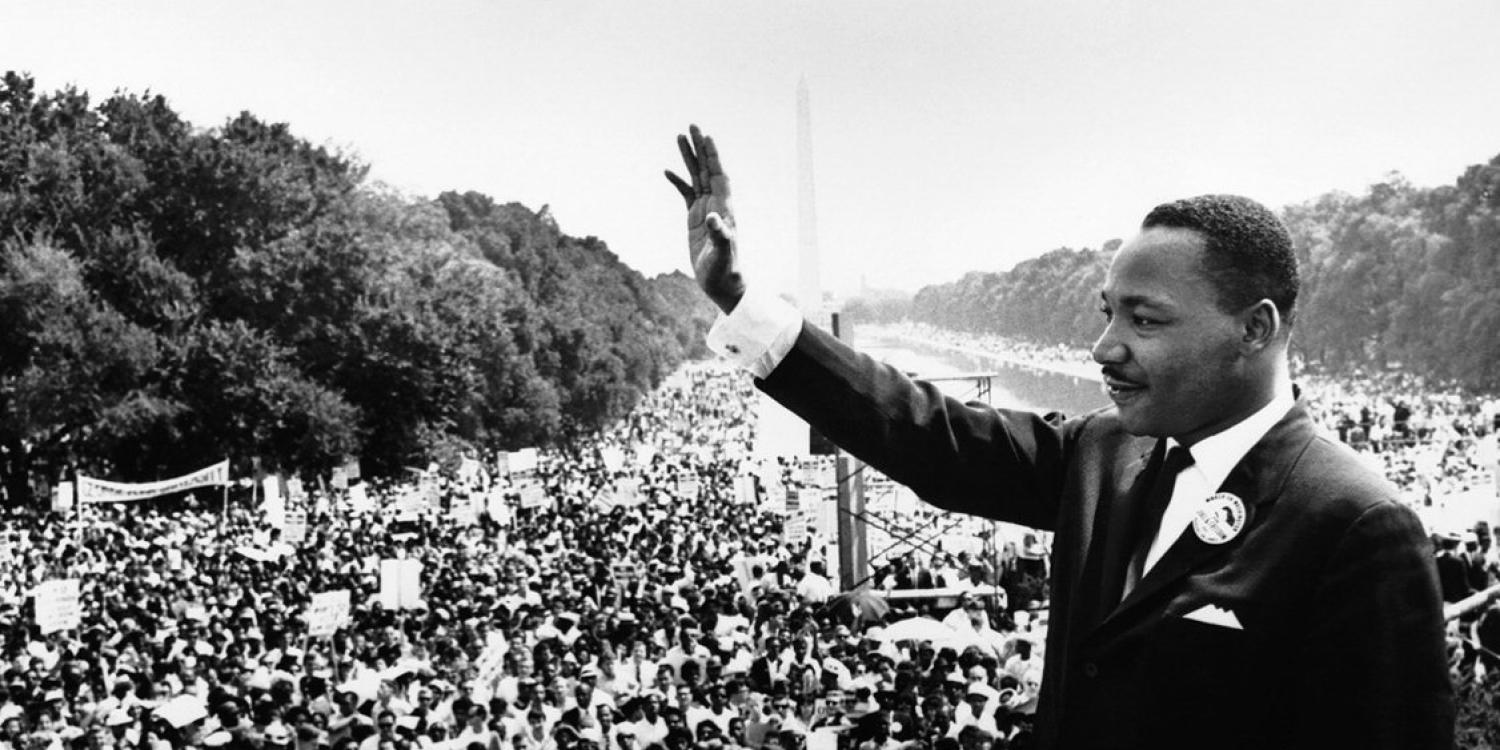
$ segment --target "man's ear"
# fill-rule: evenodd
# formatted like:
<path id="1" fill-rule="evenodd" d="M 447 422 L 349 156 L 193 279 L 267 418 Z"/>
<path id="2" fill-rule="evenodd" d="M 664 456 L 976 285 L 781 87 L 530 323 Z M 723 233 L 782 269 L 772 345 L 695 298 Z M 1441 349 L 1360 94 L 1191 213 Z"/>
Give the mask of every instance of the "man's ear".
<path id="1" fill-rule="evenodd" d="M 1284 323 L 1275 304 L 1270 299 L 1263 299 L 1244 309 L 1242 316 L 1243 333 L 1241 347 L 1248 353 L 1262 350 L 1274 343 L 1281 335 Z"/>

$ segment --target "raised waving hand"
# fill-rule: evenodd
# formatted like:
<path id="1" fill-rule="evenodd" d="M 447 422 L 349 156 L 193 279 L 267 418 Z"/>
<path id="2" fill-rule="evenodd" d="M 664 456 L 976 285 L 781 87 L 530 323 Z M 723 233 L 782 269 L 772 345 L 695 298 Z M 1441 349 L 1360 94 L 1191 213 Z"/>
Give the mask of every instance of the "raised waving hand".
<path id="1" fill-rule="evenodd" d="M 723 170 L 712 138 L 704 135 L 696 125 L 691 125 L 688 135 L 678 135 L 677 141 L 690 182 L 667 169 L 664 174 L 686 201 L 690 259 L 697 282 L 706 295 L 726 314 L 733 309 L 745 292 L 745 284 L 738 268 L 733 216 L 730 204 L 729 180 Z"/>

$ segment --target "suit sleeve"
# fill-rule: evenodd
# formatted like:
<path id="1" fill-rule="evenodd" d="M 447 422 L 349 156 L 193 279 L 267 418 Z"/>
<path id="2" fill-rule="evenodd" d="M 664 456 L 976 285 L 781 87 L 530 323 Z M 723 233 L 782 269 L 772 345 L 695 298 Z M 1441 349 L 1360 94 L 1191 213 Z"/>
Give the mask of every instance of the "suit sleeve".
<path id="1" fill-rule="evenodd" d="M 995 409 L 980 403 L 965 404 L 944 395 L 934 384 L 910 380 L 903 372 L 857 352 L 815 327 L 805 323 L 794 347 L 759 387 L 844 449 L 916 492 L 924 501 L 943 508 L 1050 530 L 1055 527 L 1065 468 L 1066 431 L 1060 417 L 1044 417 L 1028 412 Z"/>
<path id="2" fill-rule="evenodd" d="M 1302 728 L 1294 735 L 1308 747 L 1345 747 L 1405 749 L 1452 748 L 1455 717 L 1451 685 L 1446 667 L 1442 603 L 1430 544 L 1414 512 L 1394 502 L 1384 502 L 1371 507 L 1357 518 L 1334 549 L 1308 615 L 1308 630 L 1301 656 L 1306 667 L 1299 686 Z"/>

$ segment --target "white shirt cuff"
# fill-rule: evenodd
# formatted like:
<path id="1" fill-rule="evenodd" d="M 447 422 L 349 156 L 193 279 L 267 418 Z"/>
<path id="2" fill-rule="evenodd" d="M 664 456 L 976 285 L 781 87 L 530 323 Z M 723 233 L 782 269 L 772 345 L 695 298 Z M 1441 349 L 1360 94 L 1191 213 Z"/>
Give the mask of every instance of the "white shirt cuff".
<path id="1" fill-rule="evenodd" d="M 762 379 L 768 377 L 785 357 L 795 343 L 803 322 L 801 314 L 788 302 L 768 292 L 757 292 L 758 286 L 749 288 L 729 315 L 721 314 L 709 331 L 706 340 L 711 349 L 738 367 Z"/>

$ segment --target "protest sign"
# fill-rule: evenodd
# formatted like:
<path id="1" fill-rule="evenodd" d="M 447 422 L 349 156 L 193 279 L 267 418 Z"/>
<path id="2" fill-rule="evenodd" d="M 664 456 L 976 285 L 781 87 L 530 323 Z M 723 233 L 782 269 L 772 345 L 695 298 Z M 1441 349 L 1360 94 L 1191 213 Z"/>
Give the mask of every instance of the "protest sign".
<path id="1" fill-rule="evenodd" d="M 347 624 L 350 612 L 350 592 L 346 590 L 333 590 L 333 591 L 314 593 L 305 614 L 309 636 L 314 637 L 332 636 L 337 630 Z"/>
<path id="2" fill-rule="evenodd" d="M 624 465 L 625 457 L 624 452 L 621 448 L 614 446 L 605 446 L 600 449 L 600 454 L 601 460 L 606 469 L 611 472 L 616 472 L 621 470 Z"/>
<path id="3" fill-rule="evenodd" d="M 419 486 L 418 488 L 406 490 L 398 499 L 395 505 L 395 515 L 405 517 L 419 516 L 428 506 L 428 500 L 425 486 Z"/>
<path id="4" fill-rule="evenodd" d="M 264 478 L 261 483 L 264 491 L 261 509 L 268 526 L 272 528 L 284 528 L 286 521 L 286 505 L 285 498 L 281 495 L 279 478 L 273 474 Z"/>
<path id="5" fill-rule="evenodd" d="M 486 501 L 486 511 L 494 523 L 504 525 L 510 522 L 510 511 L 502 488 L 496 487 L 491 490 Z"/>
<path id="6" fill-rule="evenodd" d="M 836 495 L 823 491 L 813 505 L 812 513 L 814 526 L 817 533 L 827 536 L 837 536 L 838 506 Z"/>
<path id="7" fill-rule="evenodd" d="M 352 512 L 359 513 L 370 512 L 374 510 L 374 502 L 369 498 L 363 483 L 349 488 L 348 491 L 349 505 Z"/>
<path id="8" fill-rule="evenodd" d="M 135 501 L 205 486 L 220 486 L 229 483 L 228 460 L 219 463 L 196 472 L 172 479 L 145 483 L 119 483 L 79 476 L 76 489 L 78 502 L 85 503 Z"/>
<path id="9" fill-rule="evenodd" d="M 302 480 L 297 477 L 292 477 L 286 480 L 287 496 L 290 500 L 303 500 L 307 495 Z"/>
<path id="10" fill-rule="evenodd" d="M 387 609 L 418 609 L 423 606 L 422 601 L 421 576 L 422 564 L 419 560 L 401 559 L 383 559 L 380 563 L 380 583 L 379 602 Z"/>
<path id="11" fill-rule="evenodd" d="M 478 509 L 475 505 L 483 500 L 483 496 L 476 493 L 470 496 L 454 498 L 450 510 L 454 522 L 459 525 L 474 525 L 478 523 Z"/>
<path id="12" fill-rule="evenodd" d="M 457 473 L 457 477 L 460 482 L 468 483 L 474 480 L 478 475 L 480 468 L 479 462 L 472 458 L 466 456 L 461 458 L 459 467 Z"/>
<path id="13" fill-rule="evenodd" d="M 639 504 L 642 499 L 640 489 L 642 480 L 638 477 L 623 477 L 616 480 L 614 484 L 617 504 L 627 508 Z"/>
<path id="14" fill-rule="evenodd" d="M 612 575 L 615 581 L 621 584 L 628 584 L 639 580 L 641 576 L 639 566 L 635 561 L 619 560 L 612 563 L 610 567 Z"/>
<path id="15" fill-rule="evenodd" d="M 548 498 L 544 490 L 540 484 L 532 483 L 519 487 L 520 501 L 521 508 L 539 508 L 548 505 Z"/>
<path id="16" fill-rule="evenodd" d="M 164 721 L 174 728 L 180 729 L 208 717 L 208 712 L 202 698 L 189 694 L 183 694 L 172 698 L 153 710 L 152 715 L 156 718 Z"/>
<path id="17" fill-rule="evenodd" d="M 333 468 L 330 485 L 337 489 L 345 489 L 349 487 L 349 480 L 345 468 L 341 466 Z"/>
<path id="18" fill-rule="evenodd" d="M 534 471 L 538 468 L 538 453 L 536 448 L 526 448 L 521 450 L 509 452 L 508 466 L 510 474 L 521 474 Z"/>
<path id="19" fill-rule="evenodd" d="M 81 621 L 81 611 L 79 578 L 47 580 L 39 585 L 35 592 L 35 616 L 39 631 L 43 635 L 77 628 Z"/>
<path id="20" fill-rule="evenodd" d="M 53 512 L 66 513 L 72 510 L 74 499 L 74 484 L 70 481 L 62 481 L 53 490 L 51 508 Z"/>
<path id="21" fill-rule="evenodd" d="M 678 484 L 678 492 L 681 497 L 687 499 L 697 499 L 701 489 L 701 484 L 699 479 L 695 477 L 679 479 Z"/>
<path id="22" fill-rule="evenodd" d="M 756 480 L 753 475 L 746 474 L 735 477 L 735 491 L 734 496 L 737 503 L 744 505 L 754 505 L 757 500 Z"/>
<path id="23" fill-rule="evenodd" d="M 282 532 L 282 541 L 291 544 L 303 544 L 306 540 L 308 528 L 307 513 L 301 510 L 285 511 L 285 522 Z"/>

